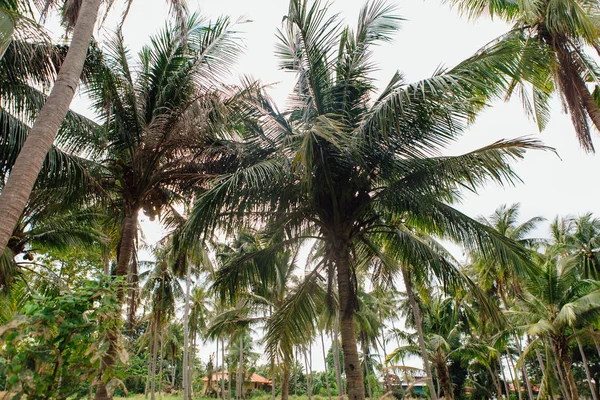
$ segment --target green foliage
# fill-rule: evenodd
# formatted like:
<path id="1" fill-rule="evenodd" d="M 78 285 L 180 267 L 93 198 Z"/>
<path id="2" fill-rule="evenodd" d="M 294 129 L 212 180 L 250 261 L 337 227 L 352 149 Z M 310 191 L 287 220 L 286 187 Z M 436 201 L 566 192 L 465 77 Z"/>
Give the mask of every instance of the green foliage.
<path id="1" fill-rule="evenodd" d="M 80 286 L 56 296 L 35 295 L 23 308 L 23 314 L 16 316 L 0 329 L 0 342 L 4 347 L 4 357 L 9 360 L 6 370 L 9 391 L 18 399 L 25 394 L 28 398 L 45 399 L 65 399 L 86 390 L 97 374 L 101 358 L 107 349 L 104 337 L 108 331 L 119 327 L 118 316 L 120 309 L 112 284 L 105 280 L 100 282 L 96 281 L 87 281 Z M 124 359 L 124 354 L 119 354 L 120 358 Z"/>

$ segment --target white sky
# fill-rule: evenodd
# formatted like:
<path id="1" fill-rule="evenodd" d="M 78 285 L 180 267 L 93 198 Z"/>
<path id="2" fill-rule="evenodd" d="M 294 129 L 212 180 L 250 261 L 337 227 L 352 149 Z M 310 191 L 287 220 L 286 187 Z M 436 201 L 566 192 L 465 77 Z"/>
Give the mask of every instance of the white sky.
<path id="1" fill-rule="evenodd" d="M 551 219 L 556 215 L 579 214 L 590 211 L 598 213 L 600 158 L 586 153 L 579 149 L 569 117 L 562 112 L 559 102 L 554 100 L 552 118 L 546 131 L 539 135 L 535 125 L 526 118 L 517 99 L 508 104 L 501 103 L 486 111 L 458 143 L 449 148 L 450 153 L 460 153 L 491 143 L 502 138 L 512 138 L 529 135 L 539 138 L 547 145 L 556 148 L 560 158 L 551 152 L 529 152 L 525 159 L 514 166 L 525 183 L 513 187 L 502 188 L 491 185 L 476 195 L 467 193 L 459 208 L 472 216 L 489 215 L 501 204 L 520 202 L 523 220 L 538 215 Z M 398 14 L 405 19 L 394 43 L 375 49 L 374 59 L 382 65 L 376 76 L 383 86 L 396 69 L 404 73 L 409 82 L 430 76 L 440 65 L 451 66 L 471 55 L 478 49 L 507 30 L 507 24 L 485 20 L 473 22 L 461 17 L 437 0 L 389 0 L 398 7 Z M 253 21 L 238 26 L 247 48 L 236 69 L 236 75 L 249 75 L 268 83 L 276 83 L 271 94 L 283 109 L 286 97 L 293 85 L 293 75 L 278 70 L 274 54 L 275 32 L 287 10 L 288 0 L 189 0 L 190 8 L 212 19 L 220 15 L 229 15 L 234 20 L 241 18 Z M 164 25 L 168 10 L 165 0 L 135 0 L 124 29 L 125 41 L 135 55 L 141 46 L 149 42 L 148 37 Z M 331 7 L 332 11 L 341 13 L 347 22 L 354 26 L 362 0 L 336 0 Z M 121 10 L 117 7 L 108 18 L 98 37 L 106 37 L 114 27 Z M 161 235 L 160 229 L 144 220 L 143 227 L 148 241 L 153 242 Z M 320 347 L 314 346 L 313 369 L 321 370 Z M 86 101 L 76 101 L 73 107 L 82 111 Z M 546 236 L 547 225 L 536 234 Z M 596 133 L 596 146 L 600 148 Z M 201 358 L 208 359 L 204 351 Z"/>

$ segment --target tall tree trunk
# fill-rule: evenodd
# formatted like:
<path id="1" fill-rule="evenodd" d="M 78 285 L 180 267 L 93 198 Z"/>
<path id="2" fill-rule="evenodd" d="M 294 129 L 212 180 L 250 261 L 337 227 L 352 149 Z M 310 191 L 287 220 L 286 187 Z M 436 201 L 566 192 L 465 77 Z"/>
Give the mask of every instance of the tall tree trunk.
<path id="1" fill-rule="evenodd" d="M 593 399 L 594 400 L 598 400 L 598 399 L 594 385 L 592 382 L 592 378 L 590 373 L 589 366 L 587 360 L 580 338 L 577 336 L 576 338 L 583 363 L 588 383 Z"/>
<path id="2" fill-rule="evenodd" d="M 65 59 L 61 66 L 50 94 L 37 117 L 17 158 L 7 181 L 0 195 L 0 213 L 2 220 L 0 227 L 0 254 L 2 254 L 25 207 L 48 152 L 67 113 L 80 79 L 92 36 L 101 0 L 87 0 L 82 2 L 74 29 L 72 39 Z"/>
<path id="3" fill-rule="evenodd" d="M 129 265 L 134 254 L 135 240 L 137 233 L 137 220 L 139 208 L 135 207 L 126 206 L 125 217 L 122 222 L 121 228 L 120 239 L 117 255 L 116 277 L 126 277 L 129 271 Z M 96 391 L 95 400 L 109 400 L 113 397 L 109 395 L 106 386 L 106 374 L 111 367 L 115 365 L 117 352 L 118 331 L 111 331 L 107 333 L 106 340 L 109 345 L 108 349 L 102 360 L 100 370 L 100 377 Z M 125 287 L 121 286 L 117 292 L 117 297 L 120 303 L 123 303 L 125 295 Z M 86 4 L 88 0 L 83 3 Z"/>
<path id="4" fill-rule="evenodd" d="M 184 333 L 183 356 L 183 380 L 182 384 L 183 396 L 183 400 L 190 400 L 189 395 L 189 385 L 190 385 L 188 372 L 189 364 L 189 355 L 190 351 L 189 347 L 189 324 L 190 302 L 191 276 L 191 263 L 188 262 L 186 274 L 186 284 L 184 304 L 184 308 L 183 325 Z"/>
<path id="5" fill-rule="evenodd" d="M 239 345 L 239 357 L 238 372 L 236 390 L 236 399 L 239 400 L 243 399 L 243 395 L 242 393 L 243 389 L 244 377 L 243 363 L 244 359 L 243 346 L 244 345 L 243 340 L 243 336 L 244 335 L 240 334 Z"/>
<path id="6" fill-rule="evenodd" d="M 515 366 L 514 362 L 510 353 L 507 348 L 506 352 L 508 364 L 509 366 L 509 373 L 510 373 L 513 380 L 513 384 L 519 400 L 522 400 L 521 387 L 520 380 L 519 382 L 518 376 L 518 372 Z"/>
<path id="7" fill-rule="evenodd" d="M 160 342 L 159 363 L 158 384 L 158 393 L 161 394 L 162 392 L 163 369 L 164 359 L 164 343 L 166 331 L 166 327 L 164 327 L 160 330 L 162 331 L 161 336 Z"/>
<path id="8" fill-rule="evenodd" d="M 336 381 L 338 393 L 338 398 L 342 397 L 344 392 L 342 383 L 341 374 L 341 369 L 339 361 L 339 313 L 336 313 L 333 330 L 332 336 L 333 338 L 332 342 L 334 355 L 333 357 L 336 376 Z"/>
<path id="9" fill-rule="evenodd" d="M 380 310 L 378 314 L 379 316 L 379 320 L 381 333 L 381 345 L 383 353 L 383 362 L 381 362 L 382 366 L 384 367 L 383 372 L 384 370 L 384 389 L 385 393 L 389 392 L 389 388 L 388 379 L 386 379 L 387 373 L 388 373 L 386 368 L 387 364 L 386 359 L 387 361 L 387 355 L 385 338 L 384 325 L 384 318 L 383 318 L 381 310 Z"/>
<path id="10" fill-rule="evenodd" d="M 371 385 L 370 378 L 369 380 L 370 372 L 368 367 L 369 361 L 369 356 L 368 345 L 366 342 L 366 338 L 363 345 L 363 360 L 365 377 L 367 385 L 369 399 L 373 399 L 373 393 Z"/>
<path id="11" fill-rule="evenodd" d="M 224 357 L 225 348 L 224 339 L 222 339 L 221 344 L 222 344 L 221 348 L 222 356 L 222 370 L 221 368 L 222 374 L 221 387 L 222 399 L 225 400 L 225 355 Z M 228 378 L 229 380 L 229 375 Z"/>
<path id="12" fill-rule="evenodd" d="M 486 363 L 485 366 L 493 382 L 497 392 L 497 399 L 501 399 L 503 398 L 502 393 L 502 388 L 497 375 L 492 369 L 489 364 Z"/>
<path id="13" fill-rule="evenodd" d="M 172 377 L 171 386 L 174 390 L 175 387 L 176 381 L 176 363 L 174 358 L 173 361 L 173 368 Z"/>
<path id="14" fill-rule="evenodd" d="M 566 381 L 556 353 L 554 351 L 554 347 L 551 347 L 549 351 L 553 356 L 553 360 L 552 365 L 554 370 L 555 376 L 558 376 L 561 383 L 560 385 L 560 389 L 563 396 L 566 400 L 571 400 L 570 393 L 567 382 Z"/>
<path id="15" fill-rule="evenodd" d="M 145 387 L 144 395 L 147 400 L 148 396 L 150 388 L 150 382 L 151 370 L 152 362 L 153 346 L 153 342 L 154 341 L 150 340 L 148 352 L 149 352 L 148 361 L 146 380 Z M 153 329 L 152 324 L 149 324 L 150 328 Z"/>
<path id="16" fill-rule="evenodd" d="M 499 358 L 499 365 L 501 373 L 503 380 L 505 390 L 506 398 L 509 399 L 510 399 L 510 392 L 508 384 L 508 380 L 505 374 L 503 365 L 502 364 L 502 360 L 500 356 Z"/>
<path id="17" fill-rule="evenodd" d="M 195 362 L 195 358 L 197 346 L 197 337 L 196 332 L 193 332 L 192 343 L 188 360 L 188 384 L 189 382 L 188 391 L 188 395 L 191 400 L 194 395 L 194 382 Z"/>
<path id="18" fill-rule="evenodd" d="M 155 400 L 156 378 L 156 369 L 158 349 L 158 335 L 160 316 L 160 310 L 157 310 L 155 319 L 155 323 L 153 335 L 153 355 L 152 359 L 151 380 L 151 385 L 150 396 L 151 400 Z"/>
<path id="19" fill-rule="evenodd" d="M 414 315 L 418 338 L 424 369 L 426 374 L 428 387 L 430 392 L 431 400 L 437 400 L 437 397 L 433 382 L 433 378 L 429 362 L 428 354 L 426 346 L 422 324 L 422 318 L 421 311 L 414 295 L 410 273 L 406 266 L 402 265 L 401 270 L 410 306 Z"/>
<path id="20" fill-rule="evenodd" d="M 435 362 L 439 384 L 444 394 L 444 400 L 453 400 L 454 396 L 451 378 L 446 362 L 446 356 L 443 352 L 439 351 L 435 361 Z"/>
<path id="21" fill-rule="evenodd" d="M 283 375 L 281 385 L 281 400 L 289 400 L 289 396 L 290 374 L 290 366 L 291 362 L 289 354 L 285 353 L 283 359 Z"/>
<path id="22" fill-rule="evenodd" d="M 342 342 L 342 348 L 344 363 L 344 368 L 347 380 L 348 400 L 365 400 L 365 392 L 363 376 L 357 349 L 357 345 L 354 326 L 354 315 L 356 299 L 356 294 L 351 279 L 352 269 L 348 244 L 342 241 L 335 244 L 334 253 L 337 276 L 340 317 L 340 326 Z"/>
<path id="23" fill-rule="evenodd" d="M 566 338 L 561 338 L 559 342 L 556 342 L 556 347 L 559 365 L 559 371 L 561 368 L 564 372 L 565 379 L 567 382 L 570 393 L 571 400 L 579 400 L 579 396 L 577 387 L 574 378 L 571 367 L 571 362 L 568 355 L 568 351 L 566 343 Z"/>
<path id="24" fill-rule="evenodd" d="M 215 379 L 216 377 L 215 385 L 217 389 L 216 391 L 218 392 L 219 382 L 219 340 L 218 337 L 216 341 L 215 364 Z M 217 398 L 219 397 L 217 394 Z"/>
<path id="25" fill-rule="evenodd" d="M 534 396 L 532 386 L 528 375 L 525 366 L 525 360 L 523 360 L 523 365 L 521 368 L 521 372 L 527 389 L 528 395 L 528 400 L 534 400 Z M 521 343 L 521 339 L 516 332 L 514 334 L 516 346 L 519 358 L 520 359 L 523 355 Z"/>
<path id="26" fill-rule="evenodd" d="M 321 331 L 320 334 L 321 343 L 324 365 L 325 374 L 326 380 L 326 385 L 328 397 L 328 400 L 331 400 L 331 393 L 329 381 L 329 376 L 327 362 L 325 348 L 323 335 L 323 331 Z"/>
<path id="27" fill-rule="evenodd" d="M 276 380 L 275 361 L 273 358 L 271 361 L 271 400 L 276 400 L 275 384 Z"/>
<path id="28" fill-rule="evenodd" d="M 307 352 L 305 347 L 302 347 L 302 351 L 303 355 L 306 373 L 307 396 L 308 400 L 312 400 L 312 391 L 311 372 L 308 360 Z"/>

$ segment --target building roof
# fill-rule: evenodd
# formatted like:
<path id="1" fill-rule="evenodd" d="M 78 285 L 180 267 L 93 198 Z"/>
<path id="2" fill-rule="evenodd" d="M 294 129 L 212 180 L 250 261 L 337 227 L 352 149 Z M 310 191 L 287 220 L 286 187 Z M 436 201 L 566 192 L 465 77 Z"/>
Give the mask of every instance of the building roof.
<path id="1" fill-rule="evenodd" d="M 253 373 L 248 380 L 246 375 L 245 382 L 258 383 L 266 384 L 271 385 L 271 380 L 257 374 Z M 227 381 L 229 380 L 229 374 L 226 370 L 225 372 L 219 372 L 212 375 L 212 381 L 224 380 Z M 206 376 L 202 378 L 202 381 L 207 382 L 209 377 Z"/>

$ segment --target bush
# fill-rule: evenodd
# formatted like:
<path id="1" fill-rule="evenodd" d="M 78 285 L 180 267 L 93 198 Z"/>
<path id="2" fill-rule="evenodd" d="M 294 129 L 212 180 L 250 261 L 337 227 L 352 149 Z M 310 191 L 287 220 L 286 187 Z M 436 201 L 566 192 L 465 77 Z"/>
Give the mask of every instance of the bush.
<path id="1" fill-rule="evenodd" d="M 258 389 L 254 389 L 250 391 L 247 396 L 249 398 L 254 398 L 264 396 L 266 396 L 266 392 L 263 390 Z"/>

